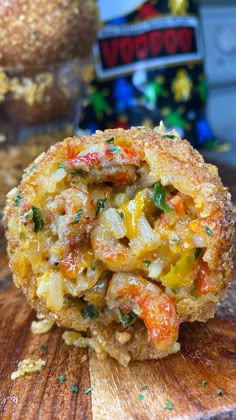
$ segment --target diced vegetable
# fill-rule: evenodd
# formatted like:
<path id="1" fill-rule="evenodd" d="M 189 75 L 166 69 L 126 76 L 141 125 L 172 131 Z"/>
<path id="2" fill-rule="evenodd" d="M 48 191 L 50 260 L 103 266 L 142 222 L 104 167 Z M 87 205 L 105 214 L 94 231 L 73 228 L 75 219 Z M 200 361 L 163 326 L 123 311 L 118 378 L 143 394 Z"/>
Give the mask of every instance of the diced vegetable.
<path id="1" fill-rule="evenodd" d="M 190 249 L 192 250 L 185 251 L 181 257 L 177 262 L 166 275 L 161 278 L 163 284 L 168 287 L 172 289 L 177 289 L 183 286 L 191 286 L 196 278 L 192 274 L 195 267 L 196 270 L 197 265 L 196 261 L 194 257 L 195 249 Z"/>
<path id="2" fill-rule="evenodd" d="M 175 196 L 168 197 L 167 200 L 166 200 L 169 206 L 174 208 L 175 211 L 179 214 L 183 216 L 184 214 L 185 216 L 185 211 L 184 204 L 182 198 L 178 195 L 173 195 Z"/>
<path id="3" fill-rule="evenodd" d="M 217 287 L 213 282 L 213 280 L 210 274 L 210 272 L 208 264 L 203 260 L 203 256 L 200 256 L 198 260 L 198 267 L 197 286 L 197 291 L 199 294 L 203 294 L 203 295 L 208 293 L 211 292 L 213 293 L 217 291 Z"/>
<path id="4" fill-rule="evenodd" d="M 133 239 L 137 234 L 138 231 L 139 221 L 145 205 L 145 203 L 142 190 L 136 195 L 135 200 L 131 200 L 126 203 L 122 206 L 119 208 L 121 209 L 117 210 L 122 212 L 124 216 L 124 223 L 127 231 L 126 235 L 129 239 Z"/>

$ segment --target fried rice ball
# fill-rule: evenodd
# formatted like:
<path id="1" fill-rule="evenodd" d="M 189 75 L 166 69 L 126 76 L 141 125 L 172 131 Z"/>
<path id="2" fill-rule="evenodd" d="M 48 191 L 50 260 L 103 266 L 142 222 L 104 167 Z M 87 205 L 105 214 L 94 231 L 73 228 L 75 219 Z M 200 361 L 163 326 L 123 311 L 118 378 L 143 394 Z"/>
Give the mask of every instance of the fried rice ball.
<path id="1" fill-rule="evenodd" d="M 60 61 L 68 60 L 77 56 L 81 58 L 87 57 L 90 54 L 92 46 L 95 40 L 99 22 L 97 6 L 94 0 L 18 0 L 10 0 L 1 2 L 0 3 L 1 36 L 0 41 L 0 66 L 18 66 L 22 65 L 33 66 L 48 64 Z"/>
<path id="2" fill-rule="evenodd" d="M 48 152 L 40 155 L 27 169 L 20 185 L 8 194 L 4 222 L 7 226 L 8 251 L 15 284 L 23 290 L 29 303 L 37 310 L 39 316 L 55 321 L 59 325 L 75 330 L 68 340 L 82 346 L 89 345 L 101 356 L 108 353 L 126 367 L 131 359 L 156 359 L 178 351 L 180 346 L 177 341 L 180 322 L 205 321 L 214 315 L 216 305 L 222 297 L 231 279 L 233 248 L 233 229 L 232 209 L 229 192 L 222 184 L 215 166 L 205 163 L 202 157 L 186 140 L 182 140 L 176 131 L 166 132 L 165 126 L 161 125 L 153 130 L 144 127 L 98 131 L 92 136 L 68 138 L 50 148 Z"/>

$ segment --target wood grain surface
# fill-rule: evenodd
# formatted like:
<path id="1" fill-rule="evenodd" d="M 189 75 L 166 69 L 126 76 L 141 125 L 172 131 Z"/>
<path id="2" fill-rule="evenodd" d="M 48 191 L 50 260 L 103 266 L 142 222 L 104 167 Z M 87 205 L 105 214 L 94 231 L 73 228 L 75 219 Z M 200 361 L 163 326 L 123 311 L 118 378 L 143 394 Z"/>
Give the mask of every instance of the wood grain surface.
<path id="1" fill-rule="evenodd" d="M 181 324 L 180 335 L 181 351 L 162 360 L 131 363 L 126 369 L 110 358 L 100 362 L 93 353 L 64 345 L 61 338 L 63 330 L 56 327 L 45 335 L 33 335 L 29 329 L 35 314 L 26 302 L 24 296 L 12 285 L 6 255 L 2 248 L 0 255 L 0 300 L 0 419 L 6 420 L 13 419 L 39 420 L 64 419 L 106 420 L 186 419 L 236 419 L 236 269 L 234 271 L 232 288 L 228 291 L 228 296 L 218 309 L 216 318 L 205 323 Z M 43 359 L 46 363 L 41 371 L 12 381 L 10 377 L 12 372 L 17 369 L 18 362 L 26 358 Z M 71 387 L 76 382 L 79 392 L 72 392 Z M 67 379 L 61 384 L 58 378 L 62 374 Z M 0 228 L 3 249 L 4 245 L 3 235 Z M 46 350 L 39 350 L 42 345 L 46 346 Z M 91 386 L 91 392 L 83 394 Z"/>

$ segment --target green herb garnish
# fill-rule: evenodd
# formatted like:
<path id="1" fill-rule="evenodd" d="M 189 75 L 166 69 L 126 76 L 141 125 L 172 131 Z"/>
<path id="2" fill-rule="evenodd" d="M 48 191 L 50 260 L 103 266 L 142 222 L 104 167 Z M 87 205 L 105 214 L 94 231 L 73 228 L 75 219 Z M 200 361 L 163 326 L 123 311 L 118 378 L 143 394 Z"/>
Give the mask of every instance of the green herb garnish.
<path id="1" fill-rule="evenodd" d="M 166 196 L 167 194 L 162 185 L 160 182 L 158 182 L 154 185 L 154 189 L 153 192 L 151 192 L 150 196 L 154 202 L 157 207 L 161 210 L 167 213 L 173 211 L 173 208 L 168 205 L 166 201 Z"/>
<path id="2" fill-rule="evenodd" d="M 75 171 L 71 172 L 67 171 L 70 175 L 77 176 L 85 180 L 86 179 L 84 173 L 81 171 Z"/>
<path id="3" fill-rule="evenodd" d="M 222 389 L 218 389 L 217 391 L 217 395 L 219 395 L 223 396 L 224 395 L 224 391 Z"/>
<path id="4" fill-rule="evenodd" d="M 78 393 L 79 389 L 77 384 L 75 383 L 73 383 L 71 387 L 71 391 L 75 393 Z"/>
<path id="5" fill-rule="evenodd" d="M 132 322 L 136 315 L 131 311 L 131 312 L 126 313 L 122 310 L 123 309 L 119 307 L 119 309 L 118 307 L 120 313 L 123 324 L 126 326 L 130 324 Z"/>
<path id="6" fill-rule="evenodd" d="M 106 149 L 108 150 L 112 152 L 114 153 L 112 154 L 117 154 L 121 152 L 121 149 L 118 147 L 112 144 L 110 144 L 110 146 Z"/>
<path id="7" fill-rule="evenodd" d="M 113 137 L 107 140 L 104 141 L 107 143 L 114 143 L 114 138 Z"/>
<path id="8" fill-rule="evenodd" d="M 16 207 L 20 205 L 19 204 L 21 203 L 22 196 L 21 198 L 21 192 L 18 192 L 18 193 L 15 200 L 13 204 L 15 208 Z"/>
<path id="9" fill-rule="evenodd" d="M 147 390 L 147 386 L 145 384 L 141 389 L 141 391 Z"/>
<path id="10" fill-rule="evenodd" d="M 75 224 L 79 222 L 82 214 L 83 214 L 83 209 L 81 209 L 77 211 L 74 219 L 72 223 L 70 224 Z"/>
<path id="11" fill-rule="evenodd" d="M 196 248 L 194 252 L 194 259 L 197 260 L 202 251 L 202 248 Z"/>
<path id="12" fill-rule="evenodd" d="M 213 234 L 213 231 L 207 226 L 205 228 L 206 233 L 210 236 L 214 235 Z"/>
<path id="13" fill-rule="evenodd" d="M 137 397 L 138 400 L 141 401 L 145 398 L 144 397 L 142 394 L 139 394 Z"/>
<path id="14" fill-rule="evenodd" d="M 44 222 L 41 215 L 41 211 L 38 207 L 32 206 L 33 219 L 34 225 L 34 232 L 37 233 L 42 230 L 44 226 Z"/>
<path id="15" fill-rule="evenodd" d="M 168 400 L 166 405 L 164 409 L 167 410 L 172 410 L 173 408 L 173 404 L 171 400 Z"/>
<path id="16" fill-rule="evenodd" d="M 20 240 L 23 240 L 27 238 L 26 234 L 24 232 L 20 232 Z"/>
<path id="17" fill-rule="evenodd" d="M 81 314 L 84 319 L 89 318 L 94 319 L 98 318 L 98 313 L 96 309 L 93 304 L 88 304 L 83 308 L 81 310 Z"/>
<path id="18" fill-rule="evenodd" d="M 168 138 L 173 139 L 177 136 L 170 134 L 163 134 L 162 137 L 164 138 Z"/>
<path id="19" fill-rule="evenodd" d="M 58 379 L 61 384 L 65 382 L 67 379 L 64 375 L 60 375 L 59 374 Z"/>
<path id="20" fill-rule="evenodd" d="M 92 387 L 87 388 L 84 392 L 84 395 L 86 395 L 92 391 Z"/>
<path id="21" fill-rule="evenodd" d="M 41 351 L 48 349 L 47 348 L 47 346 L 43 344 L 39 347 L 40 352 Z"/>
<path id="22" fill-rule="evenodd" d="M 95 271 L 96 266 L 94 262 L 91 266 L 91 270 L 94 271 Z"/>
<path id="23" fill-rule="evenodd" d="M 149 267 L 151 265 L 152 261 L 150 260 L 143 260 L 143 263 L 147 266 L 145 267 Z"/>
<path id="24" fill-rule="evenodd" d="M 119 210 L 117 210 L 117 212 L 122 219 L 124 219 L 124 215 L 123 211 Z"/>
<path id="25" fill-rule="evenodd" d="M 103 199 L 99 199 L 96 204 L 97 209 L 96 214 L 97 215 L 103 211 L 104 211 L 105 207 L 105 203 L 107 199 L 106 197 Z"/>
<path id="26" fill-rule="evenodd" d="M 202 387 L 206 387 L 207 383 L 206 379 L 205 381 L 204 379 L 201 384 Z"/>
<path id="27" fill-rule="evenodd" d="M 176 295 L 180 294 L 179 293 L 179 291 L 175 289 L 172 288 L 171 291 Z"/>
<path id="28" fill-rule="evenodd" d="M 69 174 L 74 176 L 78 176 L 84 179 L 85 179 L 85 176 L 83 172 L 79 171 L 69 171 L 66 166 L 66 162 L 61 162 L 58 167 L 58 169 L 62 168 L 63 169 Z"/>

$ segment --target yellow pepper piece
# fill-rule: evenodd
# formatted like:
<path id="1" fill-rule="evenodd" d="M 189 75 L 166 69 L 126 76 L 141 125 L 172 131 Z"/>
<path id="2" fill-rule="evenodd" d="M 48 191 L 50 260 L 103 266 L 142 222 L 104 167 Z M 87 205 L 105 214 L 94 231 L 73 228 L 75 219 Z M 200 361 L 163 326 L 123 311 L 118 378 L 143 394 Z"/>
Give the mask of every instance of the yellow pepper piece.
<path id="1" fill-rule="evenodd" d="M 131 200 L 126 203 L 119 208 L 118 210 L 122 211 L 124 215 L 124 222 L 127 233 L 126 235 L 130 240 L 134 238 L 137 234 L 139 221 L 145 205 L 144 196 L 143 191 L 140 191 L 136 196 L 134 200 Z"/>
<path id="2" fill-rule="evenodd" d="M 196 278 L 196 274 L 195 272 L 197 267 L 197 263 L 194 257 L 195 249 L 190 249 L 192 250 L 185 251 L 177 262 L 166 275 L 162 277 L 162 283 L 167 287 L 173 289 L 177 289 L 183 286 L 191 286 L 194 282 Z"/>
<path id="3" fill-rule="evenodd" d="M 94 258 L 94 257 L 93 253 L 91 249 L 87 249 L 89 250 L 85 250 L 84 253 L 83 257 L 87 266 L 88 267 L 90 267 L 92 265 Z"/>

